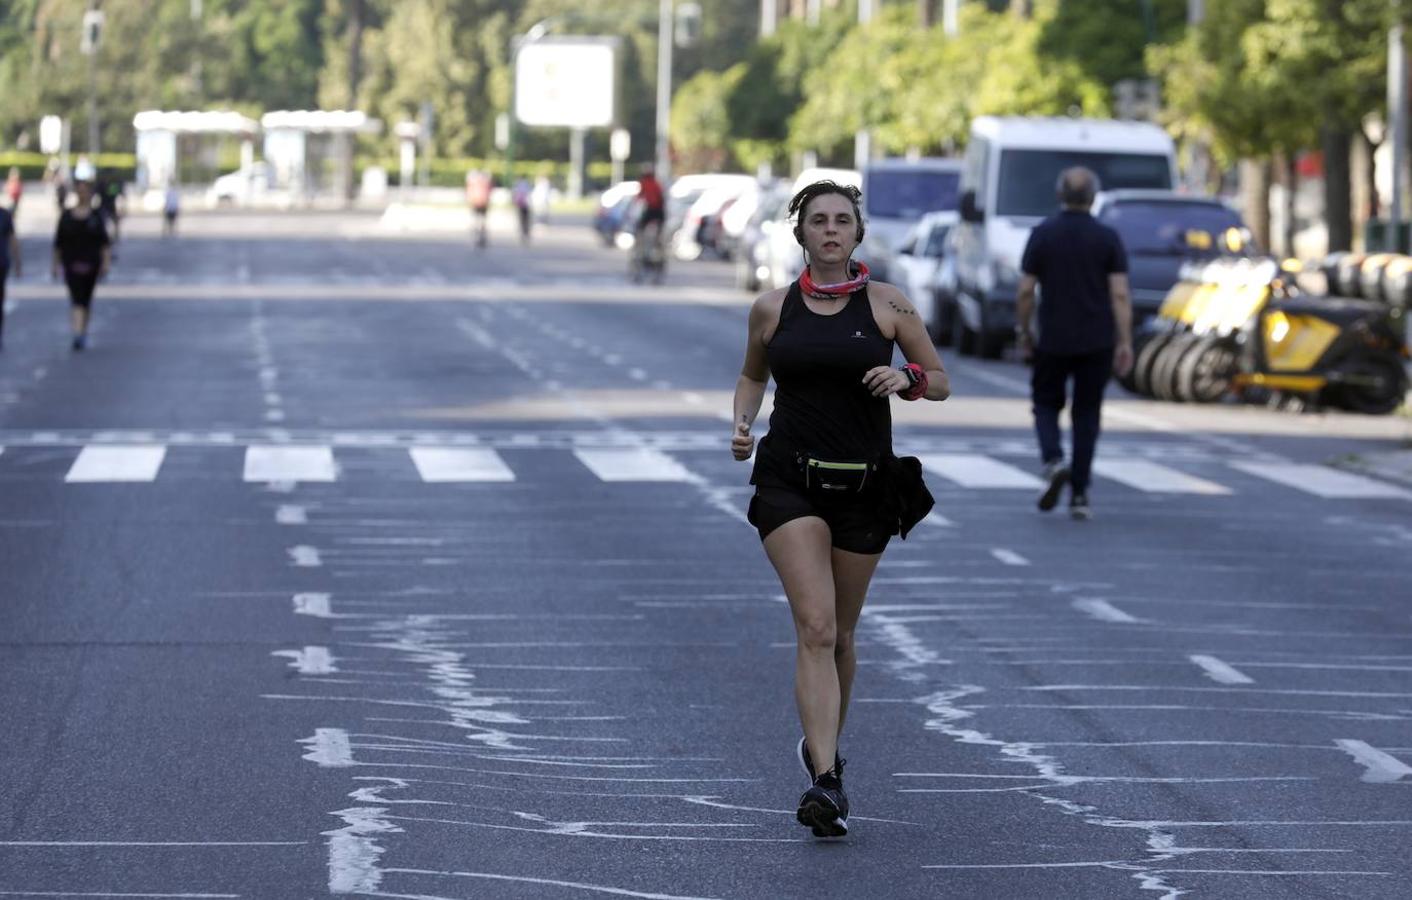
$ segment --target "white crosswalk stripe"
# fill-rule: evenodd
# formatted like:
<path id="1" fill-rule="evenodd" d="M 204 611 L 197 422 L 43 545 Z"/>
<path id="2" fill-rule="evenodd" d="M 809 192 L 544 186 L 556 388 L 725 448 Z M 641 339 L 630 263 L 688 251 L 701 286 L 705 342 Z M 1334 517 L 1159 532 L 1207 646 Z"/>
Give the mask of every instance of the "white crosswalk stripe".
<path id="1" fill-rule="evenodd" d="M 622 449 L 578 449 L 573 451 L 575 456 L 600 479 L 606 482 L 684 482 L 693 480 L 692 474 L 673 458 L 659 451 L 643 448 Z"/>
<path id="2" fill-rule="evenodd" d="M 408 450 L 423 481 L 435 483 L 454 482 L 512 482 L 517 477 L 497 452 L 487 448 L 463 448 L 415 447 Z"/>
<path id="3" fill-rule="evenodd" d="M 1186 493 L 1217 496 L 1230 494 L 1231 490 L 1225 486 L 1187 474 L 1163 465 L 1146 460 L 1136 459 L 1106 460 L 1095 460 L 1093 469 L 1095 474 L 1127 485 L 1141 491 L 1155 493 Z"/>
<path id="4" fill-rule="evenodd" d="M 1019 468 L 980 454 L 940 453 L 919 456 L 924 471 L 936 474 L 967 488 L 998 489 L 1039 489 L 1044 483 L 1037 477 Z"/>
<path id="5" fill-rule="evenodd" d="M 719 448 L 691 447 L 671 452 L 640 446 L 502 446 L 427 444 L 400 445 L 361 439 L 356 444 L 245 443 L 242 480 L 252 483 L 336 482 L 347 478 L 360 481 L 381 476 L 406 479 L 405 459 L 410 458 L 421 483 L 509 484 L 526 478 L 520 454 L 529 451 L 559 453 L 563 459 L 555 468 L 566 473 L 570 454 L 597 480 L 609 483 L 697 483 L 702 477 L 723 478 L 714 461 Z M 1320 498 L 1412 500 L 1412 490 L 1324 466 L 1265 461 L 1189 463 L 1207 476 L 1224 471 L 1233 478 L 1203 477 L 1140 456 L 1107 457 L 1095 460 L 1094 478 L 1118 483 L 1142 493 L 1221 497 L 1239 493 L 1252 497 L 1255 488 L 1240 483 L 1237 472 Z M 77 451 L 63 478 L 66 483 L 143 482 L 181 478 L 194 467 L 191 455 L 212 447 L 137 441 L 99 441 L 76 445 Z M 919 453 L 926 474 L 969 491 L 1039 490 L 1044 482 L 1034 473 L 985 453 Z M 10 480 L 26 470 L 30 453 L 52 454 L 55 443 L 38 442 L 0 447 L 5 459 L 0 469 Z M 185 462 L 174 466 L 167 451 L 175 445 Z M 347 470 L 340 466 L 339 455 L 358 454 Z M 219 476 L 221 471 L 202 466 L 202 472 Z M 541 478 L 547 470 L 537 466 L 532 470 Z"/>
<path id="6" fill-rule="evenodd" d="M 1327 499 L 1382 498 L 1412 499 L 1412 493 L 1376 480 L 1318 465 L 1233 462 L 1229 466 L 1245 473 Z"/>
<path id="7" fill-rule="evenodd" d="M 123 482 L 150 482 L 155 480 L 166 454 L 166 447 L 161 445 L 88 445 L 82 449 L 65 476 L 65 481 L 72 483 Z"/>
<path id="8" fill-rule="evenodd" d="M 331 482 L 337 480 L 337 467 L 330 446 L 283 446 L 253 445 L 246 448 L 243 479 L 247 482 Z"/>

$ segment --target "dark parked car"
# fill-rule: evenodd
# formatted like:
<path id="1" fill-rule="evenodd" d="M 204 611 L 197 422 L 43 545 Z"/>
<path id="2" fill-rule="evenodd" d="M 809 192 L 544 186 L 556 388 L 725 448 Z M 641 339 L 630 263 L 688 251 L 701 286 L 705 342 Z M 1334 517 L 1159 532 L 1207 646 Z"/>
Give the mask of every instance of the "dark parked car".
<path id="1" fill-rule="evenodd" d="M 1178 281 L 1181 267 L 1186 262 L 1233 255 L 1249 256 L 1255 253 L 1249 230 L 1236 212 L 1219 199 L 1182 194 L 1171 191 L 1130 189 L 1101 192 L 1093 203 L 1093 216 L 1119 233 L 1128 255 L 1135 328 L 1155 314 L 1172 286 Z"/>

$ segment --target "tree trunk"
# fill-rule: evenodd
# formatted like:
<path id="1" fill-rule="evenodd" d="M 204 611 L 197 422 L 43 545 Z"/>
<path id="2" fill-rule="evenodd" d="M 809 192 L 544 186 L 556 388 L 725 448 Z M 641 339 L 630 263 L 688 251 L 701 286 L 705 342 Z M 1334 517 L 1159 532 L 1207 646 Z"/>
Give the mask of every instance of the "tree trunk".
<path id="1" fill-rule="evenodd" d="M 1031 0 L 1009 0 L 1009 8 L 1011 13 L 1020 18 L 1025 19 L 1030 18 L 1032 10 L 1032 4 Z"/>
<path id="2" fill-rule="evenodd" d="M 358 94 L 362 72 L 361 52 L 365 20 L 365 0 L 347 0 L 349 20 L 348 31 L 348 99 L 347 110 L 357 110 L 359 105 Z"/>
<path id="3" fill-rule="evenodd" d="M 930 28 L 935 24 L 936 14 L 936 4 L 937 0 L 917 0 L 917 5 L 918 23 L 921 28 Z"/>
<path id="4" fill-rule="evenodd" d="M 1269 210 L 1270 188 L 1270 164 L 1268 160 L 1245 159 L 1241 161 L 1239 170 L 1240 188 L 1244 217 L 1258 246 L 1264 248 L 1270 248 L 1270 214 Z"/>
<path id="5" fill-rule="evenodd" d="M 1324 215 L 1328 231 L 1328 252 L 1351 250 L 1353 237 L 1352 224 L 1350 155 L 1353 134 L 1350 129 L 1329 123 L 1321 129 L 1321 140 L 1324 157 Z"/>
<path id="6" fill-rule="evenodd" d="M 1285 257 L 1297 257 L 1295 244 L 1296 224 L 1296 200 L 1298 185 L 1298 178 L 1296 156 L 1293 152 L 1284 152 L 1283 157 L 1283 194 L 1281 232 L 1282 230 L 1282 252 Z"/>

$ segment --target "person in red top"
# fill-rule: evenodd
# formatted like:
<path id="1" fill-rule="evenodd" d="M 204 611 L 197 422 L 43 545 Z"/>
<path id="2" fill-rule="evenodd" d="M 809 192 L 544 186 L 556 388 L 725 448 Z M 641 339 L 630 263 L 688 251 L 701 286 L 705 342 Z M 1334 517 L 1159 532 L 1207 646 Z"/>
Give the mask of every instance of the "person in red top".
<path id="1" fill-rule="evenodd" d="M 484 247 L 488 244 L 488 212 L 493 186 L 492 176 L 485 171 L 473 170 L 466 174 L 466 191 L 467 201 L 472 213 L 472 227 L 477 246 Z"/>
<path id="2" fill-rule="evenodd" d="M 638 183 L 639 187 L 638 198 L 643 207 L 638 223 L 639 232 L 653 221 L 660 224 L 665 222 L 665 196 L 661 183 L 656 179 L 653 165 L 647 164 L 642 167 Z"/>

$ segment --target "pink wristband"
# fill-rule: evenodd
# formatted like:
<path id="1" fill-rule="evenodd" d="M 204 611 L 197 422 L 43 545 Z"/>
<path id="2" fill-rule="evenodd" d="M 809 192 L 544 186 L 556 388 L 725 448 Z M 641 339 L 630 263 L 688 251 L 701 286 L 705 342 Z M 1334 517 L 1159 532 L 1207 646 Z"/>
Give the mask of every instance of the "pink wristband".
<path id="1" fill-rule="evenodd" d="M 906 392 L 898 392 L 904 400 L 912 401 L 920 399 L 925 395 L 928 385 L 928 377 L 926 371 L 920 366 L 914 363 L 909 363 L 899 368 L 910 373 L 916 381 Z"/>

